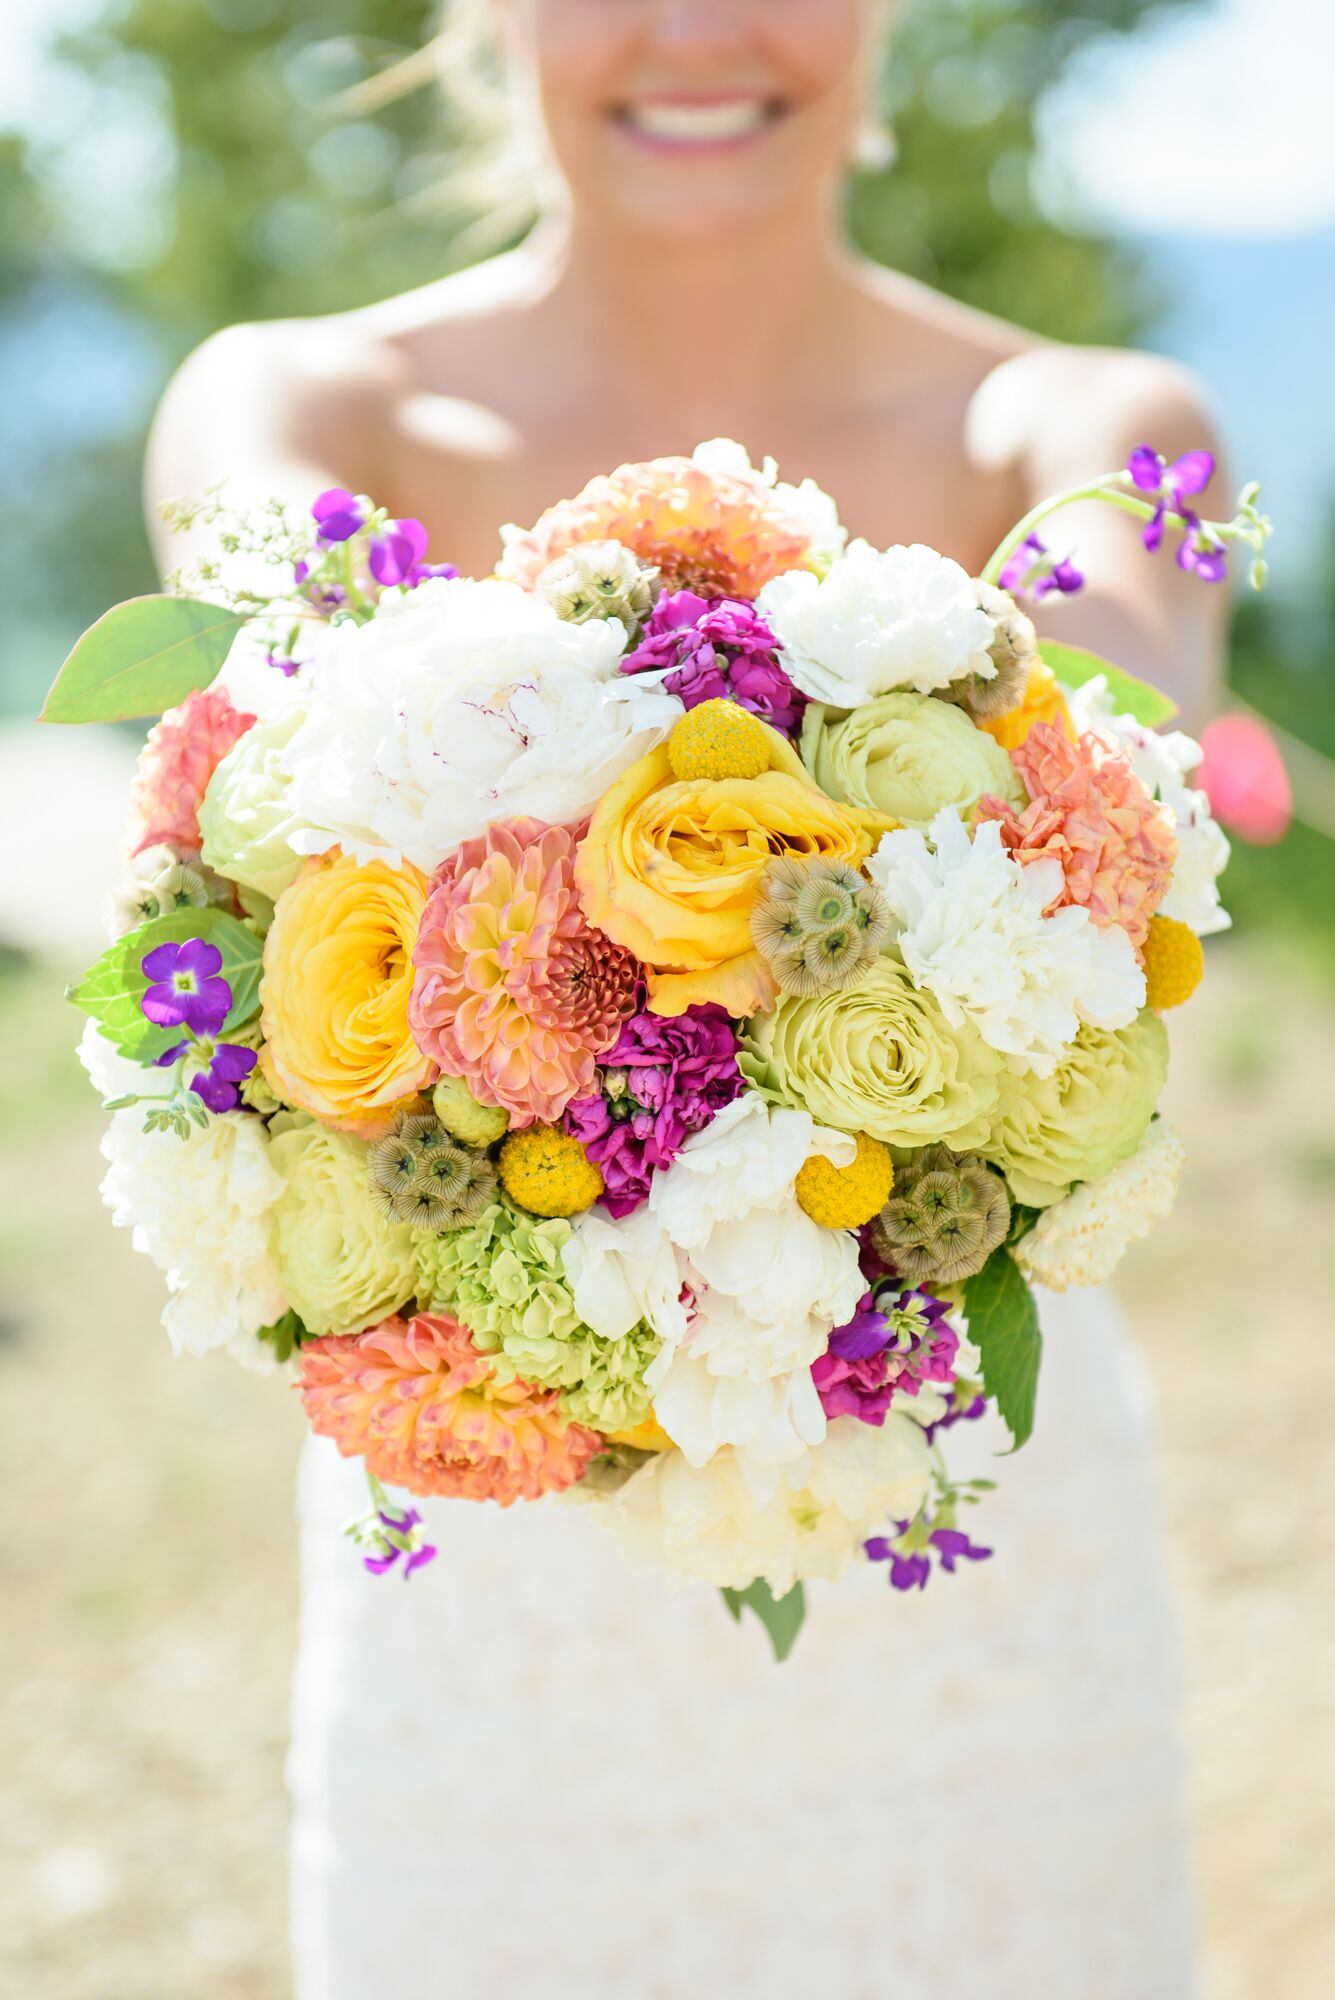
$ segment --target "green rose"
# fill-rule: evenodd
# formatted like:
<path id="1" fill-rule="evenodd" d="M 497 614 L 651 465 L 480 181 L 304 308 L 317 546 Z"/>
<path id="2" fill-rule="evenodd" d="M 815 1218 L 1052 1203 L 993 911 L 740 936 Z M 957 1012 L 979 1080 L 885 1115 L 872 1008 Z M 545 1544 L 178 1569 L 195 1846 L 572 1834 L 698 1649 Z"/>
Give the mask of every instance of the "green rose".
<path id="1" fill-rule="evenodd" d="M 970 1024 L 951 1029 L 931 992 L 917 989 L 898 958 L 885 954 L 853 987 L 813 997 L 783 995 L 772 1012 L 753 1018 L 743 1038 L 743 1069 L 754 1083 L 779 1100 L 809 1111 L 819 1122 L 853 1132 L 865 1132 L 893 1146 L 916 1148 L 939 1141 L 965 1152 L 981 1150 L 990 1131 L 1004 1059 L 985 1043 Z"/>
<path id="2" fill-rule="evenodd" d="M 814 702 L 806 710 L 800 748 L 803 759 L 817 782 L 833 799 L 887 814 L 909 828 L 924 830 L 941 807 L 952 806 L 966 817 L 984 794 L 993 793 L 1021 805 L 1028 796 L 1007 753 L 958 706 L 909 691 L 878 695 L 846 715 Z"/>
<path id="3" fill-rule="evenodd" d="M 199 810 L 203 859 L 218 873 L 275 901 L 297 873 L 302 859 L 289 847 L 290 834 L 304 824 L 289 808 L 289 777 L 283 765 L 283 752 L 304 716 L 304 708 L 295 702 L 275 714 L 259 719 L 234 745 L 214 770 Z"/>
<path id="4" fill-rule="evenodd" d="M 606 1432 L 632 1429 L 648 1415 L 651 1399 L 642 1379 L 661 1342 L 643 1322 L 618 1341 L 601 1338 L 578 1316 L 564 1272 L 561 1252 L 572 1231 L 565 1219 L 537 1219 L 503 1204 L 492 1204 L 471 1224 L 438 1236 L 417 1238 L 419 1294 L 469 1328 L 476 1348 L 494 1357 L 498 1380 L 520 1379 L 560 1391 L 563 1409 L 575 1421 Z"/>
<path id="5" fill-rule="evenodd" d="M 358 1138 L 331 1130 L 304 1113 L 283 1112 L 271 1123 L 269 1158 L 285 1185 L 271 1213 L 271 1254 L 284 1295 L 313 1335 L 357 1332 L 382 1320 L 413 1296 L 415 1289 L 414 1236 L 410 1226 L 385 1219 L 376 1207 L 368 1180 L 366 1144 Z"/>
<path id="6" fill-rule="evenodd" d="M 1004 1171 L 1015 1199 L 1032 1207 L 1047 1207 L 1066 1195 L 1073 1183 L 1100 1178 L 1136 1151 L 1157 1105 L 1167 1075 L 1168 1039 L 1161 1019 L 1148 1009 L 1127 1027 L 1112 1031 L 1084 1025 L 1050 1077 L 1005 1075 L 990 1143 L 980 1149 Z"/>

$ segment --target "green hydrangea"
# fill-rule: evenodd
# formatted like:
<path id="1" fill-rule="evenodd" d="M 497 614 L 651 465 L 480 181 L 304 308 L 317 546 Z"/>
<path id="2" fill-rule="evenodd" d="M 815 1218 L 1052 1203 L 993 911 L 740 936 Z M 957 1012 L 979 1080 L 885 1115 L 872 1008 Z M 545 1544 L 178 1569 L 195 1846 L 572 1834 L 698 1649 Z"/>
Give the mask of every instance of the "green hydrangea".
<path id="1" fill-rule="evenodd" d="M 1073 1183 L 1098 1179 L 1136 1151 L 1156 1107 L 1167 1076 L 1168 1038 L 1160 1017 L 1147 1008 L 1130 1026 L 1112 1031 L 1085 1025 L 1048 1078 L 1005 1076 L 990 1142 L 979 1149 L 1003 1170 L 1016 1200 L 1031 1207 L 1047 1207 L 1066 1195 Z"/>
<path id="2" fill-rule="evenodd" d="M 361 1139 L 331 1130 L 304 1113 L 282 1112 L 270 1124 L 269 1160 L 285 1184 L 271 1212 L 271 1254 L 284 1296 L 313 1335 L 359 1332 L 397 1310 L 413 1296 L 416 1283 L 413 1231 L 405 1224 L 391 1221 L 379 1212 L 368 1182 L 367 1147 Z"/>
<path id="3" fill-rule="evenodd" d="M 834 799 L 883 812 L 908 827 L 924 830 L 940 808 L 950 805 L 966 816 L 983 795 L 991 792 L 1019 805 L 1027 795 L 1010 758 L 992 737 L 976 727 L 964 709 L 916 692 L 898 692 L 879 695 L 845 716 L 814 703 L 807 709 L 801 741 L 801 756 L 819 785 Z"/>
<path id="4" fill-rule="evenodd" d="M 931 992 L 917 989 L 897 956 L 884 955 L 852 987 L 810 997 L 782 995 L 772 1012 L 754 1017 L 742 1038 L 744 1074 L 773 1100 L 809 1111 L 820 1123 L 871 1135 L 896 1148 L 915 1148 L 941 1141 L 962 1152 L 984 1150 L 997 1103 L 1004 1058 L 989 1047 L 967 1021 L 951 1028 Z"/>
<path id="5" fill-rule="evenodd" d="M 275 901 L 294 878 L 302 862 L 289 843 L 292 833 L 303 825 L 289 805 L 290 778 L 282 755 L 304 716 L 304 708 L 294 702 L 255 722 L 220 761 L 210 780 L 198 813 L 203 857 L 209 867 L 246 889 Z"/>
<path id="6" fill-rule="evenodd" d="M 563 1407 L 572 1419 L 604 1432 L 631 1429 L 647 1417 L 651 1399 L 643 1377 L 661 1341 L 643 1322 L 615 1342 L 598 1336 L 577 1314 L 560 1256 L 572 1225 L 563 1218 L 539 1219 L 498 1202 L 488 1207 L 474 1222 L 438 1237 L 417 1239 L 418 1293 L 437 1311 L 448 1313 L 470 1329 L 476 1348 L 494 1357 L 500 1380 L 520 1378 L 561 1392 Z"/>

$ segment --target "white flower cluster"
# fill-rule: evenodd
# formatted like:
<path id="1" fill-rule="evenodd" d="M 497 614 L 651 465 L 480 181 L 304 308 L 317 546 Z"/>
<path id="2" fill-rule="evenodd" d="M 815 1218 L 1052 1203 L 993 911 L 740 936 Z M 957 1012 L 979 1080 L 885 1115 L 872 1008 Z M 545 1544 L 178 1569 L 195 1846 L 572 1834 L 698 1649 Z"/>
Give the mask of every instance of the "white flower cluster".
<path id="1" fill-rule="evenodd" d="M 952 1029 L 970 1018 L 985 1042 L 1009 1057 L 1014 1070 L 1048 1076 L 1084 1021 L 1110 1030 L 1130 1024 L 1145 1001 L 1145 977 L 1126 932 L 1118 926 L 1097 927 L 1083 908 L 1071 905 L 1043 914 L 1063 886 L 1059 861 L 1047 858 L 1021 867 L 1005 849 L 997 822 L 980 824 L 972 838 L 955 811 L 944 808 L 930 824 L 930 845 L 920 832 L 903 829 L 885 835 L 866 866 L 898 922 L 897 947 L 916 985 L 934 993 Z"/>
<path id="2" fill-rule="evenodd" d="M 666 735 L 683 710 L 674 697 L 638 691 L 632 727 L 624 710 L 629 683 L 617 673 L 626 634 L 618 620 L 563 621 L 550 605 L 511 582 L 461 579 L 428 581 L 410 593 L 387 596 L 371 624 L 339 626 L 311 694 L 308 714 L 282 754 L 291 778 L 292 848 L 307 855 L 337 846 L 359 861 L 408 862 L 429 873 L 458 845 L 508 816 L 531 815 L 553 824 L 579 824 L 623 770 Z"/>
<path id="3" fill-rule="evenodd" d="M 797 1173 L 814 1152 L 847 1166 L 856 1152 L 851 1137 L 819 1128 L 806 1112 L 770 1108 L 757 1093 L 739 1097 L 686 1143 L 671 1167 L 655 1177 L 647 1206 L 618 1223 L 596 1213 L 578 1217 L 563 1256 L 580 1316 L 604 1338 L 619 1339 L 643 1317 L 664 1342 L 646 1377 L 659 1420 L 692 1466 L 702 1468 L 727 1446 L 758 1493 L 776 1490 L 776 1467 L 800 1459 L 825 1436 L 826 1420 L 809 1370 L 835 1326 L 850 1320 L 865 1289 L 853 1234 L 818 1226 L 797 1204 L 793 1191 Z"/>
<path id="4" fill-rule="evenodd" d="M 1201 760 L 1202 752 L 1197 741 L 1179 730 L 1161 733 L 1139 723 L 1129 714 L 1115 714 L 1105 676 L 1099 674 L 1067 697 L 1073 721 L 1079 732 L 1089 731 L 1126 757 L 1149 792 L 1165 806 L 1175 828 L 1177 853 L 1171 884 L 1159 908 L 1161 914 L 1184 923 L 1202 937 L 1231 927 L 1231 918 L 1220 901 L 1218 880 L 1230 858 L 1229 841 L 1213 816 L 1206 794 L 1186 782 Z"/>
<path id="5" fill-rule="evenodd" d="M 101 1148 L 109 1167 L 101 1190 L 116 1225 L 132 1227 L 134 1247 L 151 1258 L 165 1274 L 170 1297 L 163 1320 L 175 1350 L 201 1355 L 223 1347 L 248 1365 L 261 1370 L 271 1364 L 271 1352 L 253 1337 L 284 1314 L 286 1303 L 269 1256 L 269 1212 L 284 1186 L 268 1159 L 268 1136 L 260 1119 L 236 1116 L 212 1117 L 181 1141 L 145 1132 L 143 1107 L 132 1106 L 113 1112 Z M 141 1068 L 121 1057 L 90 1021 L 78 1051 L 91 1080 L 104 1098 L 170 1088 L 170 1074 Z"/>
<path id="6" fill-rule="evenodd" d="M 1131 1243 L 1146 1236 L 1155 1220 L 1166 1217 L 1173 1207 L 1186 1152 L 1178 1133 L 1161 1117 L 1150 1125 L 1135 1155 L 1098 1180 L 1081 1184 L 1061 1201 L 1043 1211 L 1034 1229 L 1019 1241 L 1013 1254 L 1028 1278 L 1055 1291 L 1100 1284 L 1109 1279 Z"/>
<path id="7" fill-rule="evenodd" d="M 997 671 L 989 651 L 995 634 L 992 621 L 977 603 L 974 584 L 960 565 L 922 544 L 892 547 L 882 552 L 858 539 L 823 578 L 804 570 L 790 570 L 763 586 L 756 606 L 784 646 L 784 665 L 796 685 L 810 697 L 839 708 L 853 709 L 883 693 L 901 689 L 929 694 L 968 674 L 991 680 Z"/>

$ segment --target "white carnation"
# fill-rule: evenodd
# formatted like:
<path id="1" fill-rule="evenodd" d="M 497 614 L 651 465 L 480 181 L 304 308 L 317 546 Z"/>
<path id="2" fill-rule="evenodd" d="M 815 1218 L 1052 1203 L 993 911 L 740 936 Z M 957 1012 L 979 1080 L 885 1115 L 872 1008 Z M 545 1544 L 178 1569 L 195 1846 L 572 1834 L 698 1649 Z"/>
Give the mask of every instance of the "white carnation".
<path id="1" fill-rule="evenodd" d="M 1160 1117 L 1150 1125 L 1136 1153 L 1100 1179 L 1080 1184 L 1065 1198 L 1042 1212 L 1036 1226 L 1014 1246 L 1015 1258 L 1029 1279 L 1056 1291 L 1102 1283 L 1110 1277 L 1131 1243 L 1147 1235 L 1154 1221 L 1172 1210 L 1185 1157 L 1183 1142 L 1169 1123 Z"/>
<path id="2" fill-rule="evenodd" d="M 336 844 L 359 861 L 405 859 L 428 873 L 465 839 L 480 835 L 490 821 L 521 814 L 567 825 L 583 820 L 619 774 L 668 732 L 682 710 L 673 697 L 636 697 L 633 725 L 627 711 L 627 681 L 617 673 L 626 633 L 616 619 L 568 624 L 543 600 L 506 581 L 431 580 L 410 593 L 388 596 L 370 624 L 341 626 L 313 685 L 309 714 L 286 751 L 293 811 L 311 829 L 292 838 L 298 852 L 321 852 Z"/>
<path id="3" fill-rule="evenodd" d="M 262 1365 L 265 1352 L 254 1339 L 257 1330 L 276 1321 L 287 1307 L 269 1256 L 269 1211 L 283 1184 L 269 1161 L 267 1132 L 260 1119 L 241 1113 L 210 1117 L 203 1128 L 192 1126 L 184 1141 L 171 1132 L 144 1132 L 145 1107 L 137 1105 L 113 1112 L 101 1149 L 110 1166 L 100 1188 L 115 1224 L 133 1229 L 133 1244 L 165 1273 L 170 1296 L 163 1318 L 174 1348 L 200 1355 L 223 1346 L 253 1365 Z M 89 1024 L 79 1049 L 94 1085 L 105 1097 L 126 1093 L 165 1094 L 172 1084 L 168 1073 L 130 1064 Z"/>
<path id="4" fill-rule="evenodd" d="M 1212 813 L 1207 795 L 1186 781 L 1202 760 L 1200 745 L 1182 731 L 1157 732 L 1126 713 L 1115 715 L 1105 676 L 1100 674 L 1066 695 L 1077 731 L 1089 731 L 1128 758 L 1145 787 L 1166 809 L 1177 839 L 1177 855 L 1169 888 L 1158 908 L 1161 914 L 1185 923 L 1200 936 L 1230 928 L 1232 919 L 1219 898 L 1218 879 L 1230 860 L 1230 844 Z"/>
<path id="5" fill-rule="evenodd" d="M 780 1596 L 800 1579 L 838 1577 L 868 1534 L 883 1526 L 887 1516 L 912 1517 L 921 1506 L 931 1479 L 929 1452 L 921 1427 L 892 1411 L 882 1427 L 867 1426 L 851 1416 L 831 1421 L 822 1442 L 805 1450 L 781 1471 L 775 1491 L 759 1495 L 746 1465 L 730 1447 L 720 1451 L 705 1465 L 695 1468 L 676 1450 L 655 1455 L 597 1512 L 638 1556 L 650 1556 L 682 1577 L 740 1589 L 759 1576 Z"/>
<path id="6" fill-rule="evenodd" d="M 850 1165 L 856 1148 L 848 1135 L 825 1131 L 804 1112 L 771 1108 L 756 1093 L 746 1093 L 688 1141 L 671 1167 L 655 1177 L 647 1205 L 620 1221 L 596 1214 L 576 1218 L 562 1257 L 577 1308 L 586 1322 L 609 1338 L 618 1338 L 643 1317 L 664 1341 L 646 1376 L 660 1421 L 692 1463 L 703 1464 L 725 1446 L 737 1447 L 761 1482 L 824 1435 L 826 1421 L 809 1372 L 834 1326 L 850 1319 L 865 1288 L 853 1234 L 820 1227 L 800 1208 L 793 1193 L 796 1175 L 814 1151 Z"/>
<path id="7" fill-rule="evenodd" d="M 784 666 L 797 686 L 811 697 L 840 708 L 854 708 L 880 694 L 901 688 L 929 695 L 968 673 L 990 680 L 997 670 L 988 650 L 993 642 L 993 623 L 977 604 L 973 583 L 961 565 L 922 544 L 895 546 L 881 553 L 859 539 L 822 579 L 806 571 L 791 570 L 765 584 L 756 606 L 784 645 Z"/>
<path id="8" fill-rule="evenodd" d="M 972 838 L 956 812 L 945 808 L 930 823 L 930 845 L 920 832 L 900 828 L 884 836 L 866 866 L 900 926 L 895 942 L 915 984 L 934 993 L 951 1028 L 959 1028 L 968 1016 L 986 1043 L 1009 1057 L 1014 1071 L 1049 1076 L 1084 1022 L 1110 1029 L 1129 1025 L 1145 1002 L 1145 977 L 1124 929 L 1095 927 L 1084 908 L 1068 905 L 1043 914 L 1061 888 L 1060 862 L 1048 858 L 1020 866 L 1005 849 L 997 822 L 983 822 Z"/>

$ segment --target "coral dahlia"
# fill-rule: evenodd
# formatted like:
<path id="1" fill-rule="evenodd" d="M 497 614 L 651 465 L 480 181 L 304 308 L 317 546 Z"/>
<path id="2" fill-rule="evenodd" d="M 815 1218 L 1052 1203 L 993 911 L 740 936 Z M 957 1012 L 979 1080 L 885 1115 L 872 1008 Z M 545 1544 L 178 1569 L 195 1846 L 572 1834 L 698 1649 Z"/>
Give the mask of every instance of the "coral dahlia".
<path id="1" fill-rule="evenodd" d="M 518 1379 L 498 1384 L 491 1361 L 473 1348 L 467 1330 L 448 1317 L 423 1312 L 406 1321 L 396 1314 L 360 1335 L 325 1337 L 302 1344 L 301 1395 L 314 1431 L 333 1438 L 343 1456 L 364 1456 L 369 1471 L 381 1480 L 419 1494 L 495 1501 L 502 1506 L 572 1486 L 603 1442 L 597 1433 L 564 1420 L 557 1395 Z"/>
<path id="2" fill-rule="evenodd" d="M 612 538 L 658 569 L 665 590 L 688 588 L 705 598 L 753 598 L 769 579 L 806 563 L 812 549 L 812 529 L 757 471 L 679 457 L 667 457 L 621 466 L 611 474 L 595 477 L 574 497 L 546 510 L 530 530 L 510 530 L 498 573 L 530 588 L 549 563 L 576 544 Z"/>
<path id="3" fill-rule="evenodd" d="M 237 711 L 223 687 L 192 691 L 183 703 L 167 711 L 151 730 L 140 754 L 131 796 L 135 818 L 134 853 L 163 841 L 178 849 L 198 850 L 202 842 L 197 813 L 215 768 L 240 737 L 255 723 L 256 715 Z"/>
<path id="4" fill-rule="evenodd" d="M 1022 812 L 990 793 L 979 801 L 976 818 L 999 821 L 1004 844 L 1021 864 L 1049 855 L 1061 861 L 1064 888 L 1049 909 L 1065 903 L 1083 906 L 1098 926 L 1122 925 L 1138 950 L 1144 945 L 1151 916 L 1170 886 L 1177 843 L 1170 823 L 1126 760 L 1090 732 L 1073 744 L 1054 723 L 1039 723 L 1011 754 L 1031 799 Z"/>
<path id="5" fill-rule="evenodd" d="M 463 843 L 437 873 L 423 914 L 414 959 L 417 970 L 408 1014 L 417 1045 L 448 1075 L 462 1077 L 479 1102 L 507 1110 L 518 1125 L 556 1121 L 572 1098 L 589 1092 L 598 1055 L 610 1047 L 634 1008 L 639 967 L 633 956 L 587 923 L 580 908 L 572 869 L 578 833 L 530 819 L 495 821 L 480 838 Z"/>

